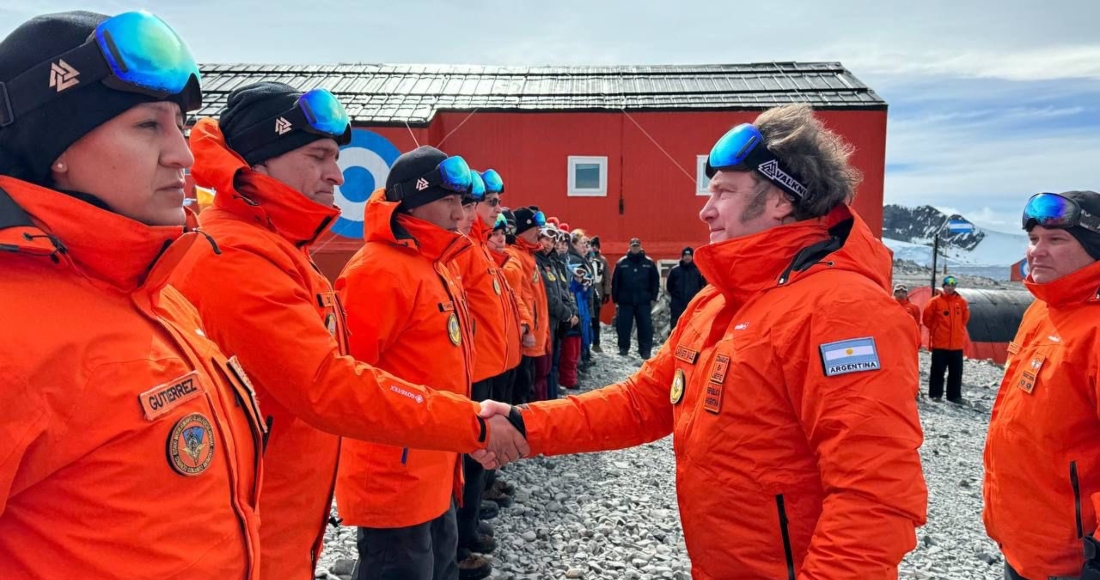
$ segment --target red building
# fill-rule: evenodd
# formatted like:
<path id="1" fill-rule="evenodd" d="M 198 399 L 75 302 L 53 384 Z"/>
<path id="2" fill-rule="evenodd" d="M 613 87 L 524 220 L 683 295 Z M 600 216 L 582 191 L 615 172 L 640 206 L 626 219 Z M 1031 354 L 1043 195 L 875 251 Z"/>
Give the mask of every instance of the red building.
<path id="1" fill-rule="evenodd" d="M 610 260 L 625 252 L 628 239 L 640 236 L 648 254 L 656 259 L 678 258 L 681 247 L 706 244 L 707 230 L 697 215 L 705 200 L 706 179 L 702 172 L 702 159 L 716 139 L 735 124 L 751 121 L 762 109 L 797 102 L 811 103 L 827 126 L 845 137 L 855 148 L 853 161 L 865 176 L 854 206 L 876 233 L 881 231 L 887 114 L 886 103 L 838 63 L 769 63 L 740 65 L 572 67 L 498 67 L 426 65 L 205 65 L 202 69 L 206 105 L 198 116 L 216 116 L 232 89 L 261 81 L 281 81 L 305 90 L 323 86 L 337 95 L 347 108 L 356 130 L 353 142 L 341 153 L 346 182 L 336 195 L 344 215 L 329 238 L 317 246 L 316 260 L 332 276 L 359 246 L 364 201 L 373 189 L 383 184 L 395 156 L 418 145 L 435 145 L 449 154 L 460 154 L 476 169 L 496 168 L 506 181 L 506 206 L 537 205 L 550 215 L 600 236 Z"/>

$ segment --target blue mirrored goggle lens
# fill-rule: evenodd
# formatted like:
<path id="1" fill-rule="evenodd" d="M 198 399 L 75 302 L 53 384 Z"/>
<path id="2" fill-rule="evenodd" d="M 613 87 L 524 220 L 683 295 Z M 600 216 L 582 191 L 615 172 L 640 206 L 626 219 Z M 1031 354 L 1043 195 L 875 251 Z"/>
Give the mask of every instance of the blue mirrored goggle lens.
<path id="1" fill-rule="evenodd" d="M 459 156 L 453 156 L 446 159 L 439 164 L 438 168 L 440 175 L 442 181 L 440 185 L 444 188 L 455 192 L 465 193 L 469 191 L 472 185 L 472 179 L 471 172 L 468 165 L 464 159 Z"/>
<path id="2" fill-rule="evenodd" d="M 536 226 L 542 228 L 546 226 L 546 219 L 545 214 L 541 211 L 539 211 L 534 214 L 533 218 Z"/>
<path id="3" fill-rule="evenodd" d="M 483 172 L 481 175 L 485 184 L 486 191 L 489 193 L 502 193 L 504 189 L 503 181 L 499 173 L 492 169 L 490 169 Z"/>
<path id="4" fill-rule="evenodd" d="M 192 77 L 198 80 L 200 76 L 198 67 L 188 47 L 170 26 L 158 17 L 142 10 L 117 15 L 102 22 L 95 30 L 96 41 L 116 78 L 122 82 L 167 96 L 183 91 Z"/>
<path id="5" fill-rule="evenodd" d="M 1025 207 L 1023 214 L 1023 227 L 1027 228 L 1032 219 L 1038 225 L 1046 227 L 1072 227 L 1078 221 L 1080 209 L 1078 205 L 1073 201 L 1059 195 L 1048 193 L 1041 193 L 1031 197 Z"/>
<path id="6" fill-rule="evenodd" d="M 469 196 L 476 201 L 479 202 L 483 200 L 486 192 L 486 186 L 480 174 L 475 171 L 471 171 L 471 180 L 472 182 Z"/>
<path id="7" fill-rule="evenodd" d="M 708 158 L 709 165 L 715 169 L 735 167 L 743 163 L 748 155 L 764 139 L 755 126 L 746 123 L 733 128 L 720 138 L 712 148 Z"/>
<path id="8" fill-rule="evenodd" d="M 944 285 L 947 286 L 957 286 L 957 280 L 953 277 L 948 277 L 944 279 Z"/>
<path id="9" fill-rule="evenodd" d="M 507 227 L 507 220 L 502 213 L 497 215 L 497 217 L 494 223 L 494 229 L 499 229 Z"/>
<path id="10" fill-rule="evenodd" d="M 336 97 L 326 89 L 314 89 L 302 95 L 298 102 L 310 126 L 315 130 L 323 134 L 338 137 L 345 133 L 350 123 L 348 113 Z"/>

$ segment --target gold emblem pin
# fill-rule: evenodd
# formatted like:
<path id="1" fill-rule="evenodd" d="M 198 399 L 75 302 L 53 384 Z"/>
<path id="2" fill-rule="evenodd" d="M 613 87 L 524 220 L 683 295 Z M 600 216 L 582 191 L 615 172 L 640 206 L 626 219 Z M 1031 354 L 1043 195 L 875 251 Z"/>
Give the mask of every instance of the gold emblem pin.
<path id="1" fill-rule="evenodd" d="M 670 402 L 673 404 L 677 404 L 682 400 L 685 386 L 685 375 L 682 369 L 676 369 L 670 392 Z"/>
<path id="2" fill-rule="evenodd" d="M 451 313 L 447 323 L 447 329 L 450 340 L 456 346 L 461 345 L 461 331 L 458 318 L 455 313 Z"/>

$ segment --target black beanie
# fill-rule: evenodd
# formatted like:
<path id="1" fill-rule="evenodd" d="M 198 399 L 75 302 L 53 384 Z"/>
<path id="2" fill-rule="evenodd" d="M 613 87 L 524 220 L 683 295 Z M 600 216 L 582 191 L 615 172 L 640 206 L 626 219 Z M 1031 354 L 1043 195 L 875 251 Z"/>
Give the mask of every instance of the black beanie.
<path id="1" fill-rule="evenodd" d="M 689 247 L 685 247 L 682 251 L 681 256 L 692 255 L 694 254 L 693 248 Z"/>
<path id="2" fill-rule="evenodd" d="M 279 116 L 293 109 L 302 93 L 289 85 L 276 82 L 261 82 L 236 89 L 228 96 L 227 107 L 220 113 L 219 126 L 229 147 L 242 156 L 249 165 L 255 165 L 326 137 L 320 134 L 294 129 L 259 147 L 247 149 L 245 145 L 237 141 L 247 130 L 261 123 L 270 122 L 272 133 L 276 132 L 275 121 Z"/>
<path id="3" fill-rule="evenodd" d="M 94 129 L 138 104 L 161 101 L 184 102 L 182 94 L 163 99 L 136 93 L 114 90 L 98 81 L 75 85 L 46 103 L 15 119 L 11 125 L 0 129 L 0 173 L 43 185 L 50 183 L 51 167 L 55 160 L 74 143 Z M 0 42 L 0 82 L 7 83 L 38 64 L 51 60 L 85 43 L 94 33 L 96 26 L 109 16 L 82 10 L 38 16 L 19 26 Z M 42 78 L 42 84 L 47 85 L 50 79 Z"/>
<path id="4" fill-rule="evenodd" d="M 590 247 L 601 248 L 601 244 L 599 236 L 595 236 L 590 239 Z"/>
<path id="5" fill-rule="evenodd" d="M 413 182 L 436 169 L 441 162 L 448 158 L 448 155 L 438 149 L 428 146 L 421 146 L 414 150 L 403 154 L 396 159 L 389 172 L 386 183 L 386 200 L 400 202 L 400 209 L 404 211 L 427 204 L 451 195 L 461 195 L 461 193 L 448 190 L 438 186 L 434 186 L 418 191 L 406 182 Z M 401 192 L 396 191 L 395 186 L 404 184 Z"/>
<path id="6" fill-rule="evenodd" d="M 516 234 L 518 235 L 532 228 L 537 227 L 534 217 L 539 210 L 535 207 L 520 207 L 513 211 L 516 222 Z"/>
<path id="7" fill-rule="evenodd" d="M 1083 247 L 1090 257 L 1100 262 L 1100 233 L 1088 230 L 1079 226 L 1075 226 L 1066 229 Z M 1073 200 L 1087 213 L 1100 219 L 1100 193 L 1092 191 L 1069 191 L 1058 194 L 1064 197 Z"/>

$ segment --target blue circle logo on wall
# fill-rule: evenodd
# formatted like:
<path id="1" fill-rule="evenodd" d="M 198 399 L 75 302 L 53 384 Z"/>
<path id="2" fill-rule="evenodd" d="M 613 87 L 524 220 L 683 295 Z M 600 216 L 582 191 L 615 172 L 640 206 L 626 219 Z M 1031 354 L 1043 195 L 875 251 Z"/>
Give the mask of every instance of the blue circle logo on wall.
<path id="1" fill-rule="evenodd" d="M 1019 271 L 1021 278 L 1026 279 L 1029 274 L 1030 270 L 1029 263 L 1027 259 L 1025 259 L 1020 262 L 1019 267 Z"/>
<path id="2" fill-rule="evenodd" d="M 365 205 L 372 192 L 385 184 L 391 166 L 400 154 L 397 148 L 384 137 L 374 132 L 364 129 L 355 128 L 352 132 L 351 142 L 342 148 L 338 164 L 343 174 L 345 183 L 335 189 L 335 205 L 342 211 L 331 230 L 338 235 L 360 240 L 363 236 Z"/>

